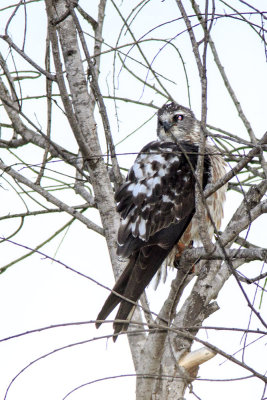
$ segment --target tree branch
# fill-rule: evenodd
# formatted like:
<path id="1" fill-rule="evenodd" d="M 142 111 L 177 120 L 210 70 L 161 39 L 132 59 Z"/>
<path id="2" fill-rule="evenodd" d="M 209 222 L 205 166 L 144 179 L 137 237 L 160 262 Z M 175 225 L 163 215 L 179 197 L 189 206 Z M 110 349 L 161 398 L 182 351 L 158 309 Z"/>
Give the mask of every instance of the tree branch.
<path id="1" fill-rule="evenodd" d="M 43 197 L 49 202 L 53 204 L 58 207 L 62 211 L 64 211 L 71 215 L 80 221 L 84 224 L 90 229 L 96 232 L 101 235 L 104 235 L 104 230 L 73 208 L 64 203 L 52 195 L 40 186 L 32 182 L 22 175 L 17 172 L 13 169 L 7 165 L 5 165 L 0 159 L 0 169 L 5 173 L 9 175 L 14 179 L 32 189 Z"/>

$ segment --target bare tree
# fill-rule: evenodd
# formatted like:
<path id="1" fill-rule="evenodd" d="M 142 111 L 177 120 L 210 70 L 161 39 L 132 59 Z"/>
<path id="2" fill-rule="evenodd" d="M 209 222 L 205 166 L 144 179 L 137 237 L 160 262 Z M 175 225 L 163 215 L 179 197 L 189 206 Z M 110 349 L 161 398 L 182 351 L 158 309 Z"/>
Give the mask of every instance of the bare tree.
<path id="1" fill-rule="evenodd" d="M 181 399 L 197 377 L 199 365 L 219 354 L 247 371 L 266 386 L 267 379 L 263 372 L 247 364 L 244 358 L 233 356 L 203 339 L 199 334 L 205 320 L 219 308 L 216 299 L 227 280 L 232 276 L 245 299 L 252 315 L 256 318 L 258 332 L 246 327 L 246 335 L 252 334 L 265 335 L 267 326 L 266 319 L 247 293 L 247 285 L 253 283 L 259 292 L 264 293 L 265 265 L 267 249 L 259 243 L 250 243 L 245 233 L 267 212 L 266 191 L 267 187 L 265 154 L 267 143 L 267 133 L 255 132 L 246 114 L 223 65 L 213 34 L 218 37 L 217 25 L 226 23 L 240 25 L 257 37 L 263 56 L 260 62 L 264 64 L 266 55 L 265 24 L 267 13 L 256 8 L 254 4 L 242 1 L 235 6 L 223 1 L 202 1 L 200 6 L 193 0 L 186 2 L 178 0 L 170 6 L 167 1 L 161 3 L 162 13 L 171 7 L 174 20 L 163 19 L 161 25 L 145 26 L 142 16 L 148 6 L 153 14 L 153 2 L 141 1 L 129 11 L 126 5 L 113 1 L 99 0 L 97 14 L 94 5 L 68 0 L 48 0 L 44 2 L 20 0 L 17 4 L 8 4 L 0 10 L 5 19 L 4 30 L 1 35 L 1 72 L 0 81 L 1 115 L 1 191 L 11 187 L 15 196 L 21 200 L 26 211 L 11 210 L 0 217 L 1 222 L 5 220 L 14 230 L 1 238 L 3 245 L 19 246 L 17 239 L 24 229 L 24 222 L 34 215 L 45 230 L 44 217 L 60 213 L 69 214 L 70 220 L 35 248 L 23 246 L 27 253 L 1 266 L 0 273 L 4 273 L 15 264 L 36 252 L 42 254 L 42 247 L 65 230 L 76 220 L 98 235 L 103 236 L 106 241 L 114 274 L 117 279 L 125 264 L 116 257 L 116 237 L 119 220 L 114 199 L 114 192 L 123 182 L 126 170 L 122 168 L 125 158 L 120 158 L 116 143 L 125 141 L 125 149 L 134 160 L 130 139 L 121 130 L 131 131 L 121 110 L 139 110 L 140 114 L 131 118 L 142 125 L 147 123 L 162 104 L 169 100 L 186 99 L 189 106 L 197 104 L 202 129 L 205 134 L 200 149 L 204 150 L 206 134 L 215 144 L 229 165 L 228 171 L 222 180 L 196 195 L 197 211 L 200 222 L 205 206 L 205 199 L 228 181 L 229 193 L 237 193 L 239 202 L 223 232 L 216 232 L 215 244 L 205 240 L 205 225 L 200 223 L 201 238 L 204 246 L 185 250 L 167 296 L 163 299 L 158 314 L 151 311 L 145 293 L 141 298 L 127 334 L 137 379 L 136 399 Z M 239 134 L 209 124 L 208 108 L 218 99 L 209 98 L 209 71 L 216 68 L 215 83 L 224 87 L 243 127 Z M 30 30 L 33 16 L 37 9 L 41 26 L 47 26 L 46 38 L 40 34 L 36 44 Z M 249 279 L 239 271 L 241 266 L 255 260 L 264 265 L 260 273 Z M 150 137 L 141 138 L 140 143 L 144 144 L 155 136 L 152 121 Z M 194 278 L 194 282 L 188 295 L 183 296 L 184 290 Z M 101 223 L 94 222 L 93 210 L 99 213 Z M 190 274 L 193 264 L 198 265 L 196 274 Z M 253 52 L 248 43 L 246 50 L 253 58 Z M 198 344 L 198 349 L 192 351 L 193 342 Z M 107 29 L 105 39 L 102 34 L 106 23 Z M 163 65 L 159 61 L 163 53 L 165 58 Z M 176 83 L 182 87 L 177 94 Z M 13 224 L 13 220 L 20 221 L 17 227 Z M 189 62 L 187 50 L 191 45 Z M 34 95 L 35 87 L 40 93 Z M 17 19 L 21 22 L 17 29 Z"/>

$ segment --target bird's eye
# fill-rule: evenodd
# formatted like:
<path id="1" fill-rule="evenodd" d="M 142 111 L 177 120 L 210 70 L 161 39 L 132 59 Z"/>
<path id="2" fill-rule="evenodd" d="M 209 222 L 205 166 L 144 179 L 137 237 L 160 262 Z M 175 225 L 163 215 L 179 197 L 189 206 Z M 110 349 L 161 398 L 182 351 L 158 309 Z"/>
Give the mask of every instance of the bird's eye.
<path id="1" fill-rule="evenodd" d="M 161 127 L 163 124 L 163 123 L 159 118 L 158 122 Z"/>
<path id="2" fill-rule="evenodd" d="M 182 121 L 184 118 L 185 117 L 181 114 L 177 114 L 173 116 L 173 120 L 176 124 L 178 121 Z"/>

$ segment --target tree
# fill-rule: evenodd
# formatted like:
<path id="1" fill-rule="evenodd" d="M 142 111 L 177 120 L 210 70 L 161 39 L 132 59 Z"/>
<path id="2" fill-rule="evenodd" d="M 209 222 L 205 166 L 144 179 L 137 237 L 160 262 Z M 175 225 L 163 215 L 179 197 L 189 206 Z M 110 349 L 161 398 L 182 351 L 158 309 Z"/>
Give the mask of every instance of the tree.
<path id="1" fill-rule="evenodd" d="M 255 133 L 252 126 L 262 114 L 250 115 L 249 109 L 254 103 L 263 114 L 263 101 L 252 95 L 244 108 L 227 72 L 237 63 L 235 75 L 241 74 L 242 62 L 234 56 L 235 44 L 245 48 L 247 62 L 257 58 L 253 80 L 262 79 L 262 66 L 266 60 L 265 22 L 267 13 L 261 11 L 253 4 L 241 1 L 235 5 L 220 1 L 192 2 L 159 3 L 142 1 L 133 6 L 100 0 L 97 13 L 93 4 L 63 0 L 41 2 L 32 0 L 2 6 L 1 12 L 5 19 L 5 28 L 1 36 L 2 44 L 0 90 L 2 121 L 1 153 L 2 191 L 12 203 L 12 209 L 7 208 L 0 220 L 6 221 L 6 232 L 2 238 L 2 246 L 12 252 L 19 246 L 24 252 L 1 267 L 2 278 L 23 259 L 35 253 L 70 267 L 41 249 L 77 221 L 93 232 L 105 239 L 116 279 L 124 268 L 124 262 L 116 257 L 116 234 L 119 221 L 114 200 L 114 190 L 122 183 L 127 168 L 142 145 L 155 138 L 155 112 L 164 102 L 173 99 L 198 111 L 203 130 L 216 144 L 228 163 L 229 169 L 223 180 L 202 193 L 205 197 L 222 185 L 229 181 L 227 223 L 224 230 L 216 235 L 215 247 L 205 239 L 205 226 L 201 225 L 203 246 L 186 250 L 182 256 L 179 269 L 173 272 L 172 282 L 159 304 L 156 314 L 144 294 L 141 299 L 141 307 L 137 307 L 128 335 L 128 339 L 136 375 L 136 399 L 183 399 L 186 388 L 192 389 L 192 383 L 197 377 L 199 365 L 218 354 L 239 366 L 266 386 L 267 380 L 260 365 L 253 366 L 243 357 L 234 356 L 204 339 L 201 333 L 205 319 L 219 309 L 216 299 L 230 276 L 235 280 L 234 297 L 240 290 L 250 313 L 250 322 L 240 330 L 245 334 L 244 349 L 252 336 L 260 337 L 266 333 L 264 314 L 254 299 L 264 294 L 266 249 L 259 236 L 255 245 L 247 236 L 256 224 L 264 226 L 263 216 L 267 210 L 265 195 L 267 186 L 265 154 L 267 138 L 259 124 Z M 29 245 L 29 224 L 34 216 L 46 237 L 36 247 Z M 228 68 L 224 68 L 220 51 L 227 28 L 232 36 L 227 46 L 232 53 Z M 53 231 L 57 213 L 71 216 L 59 229 Z M 241 267 L 253 261 L 257 261 L 249 279 Z M 197 208 L 200 220 L 205 204 L 198 195 Z M 136 131 L 145 133 L 138 141 L 138 149 L 131 137 Z M 242 42 L 241 34 L 259 44 L 255 50 L 248 41 Z M 198 276 L 188 273 L 198 260 Z M 93 260 L 95 268 L 108 268 Z M 222 123 L 229 114 L 228 130 Z M 228 330 L 223 321 L 216 329 Z M 218 126 L 209 123 L 218 117 Z M 254 93 L 264 92 L 258 85 Z M 251 91 L 250 77 L 245 82 Z M 248 290 L 249 282 L 257 289 Z M 43 31 L 47 15 L 47 32 Z M 229 328 L 233 332 L 236 326 L 232 324 Z M 38 12 L 38 26 L 34 21 Z M 125 155 L 131 156 L 126 164 Z M 238 26 L 242 33 L 235 32 Z"/>

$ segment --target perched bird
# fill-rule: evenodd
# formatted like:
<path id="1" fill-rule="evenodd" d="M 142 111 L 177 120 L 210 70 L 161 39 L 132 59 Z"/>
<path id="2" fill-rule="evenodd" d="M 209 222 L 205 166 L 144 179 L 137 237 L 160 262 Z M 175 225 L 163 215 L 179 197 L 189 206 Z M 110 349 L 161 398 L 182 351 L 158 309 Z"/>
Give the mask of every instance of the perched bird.
<path id="1" fill-rule="evenodd" d="M 148 144 L 141 150 L 129 172 L 125 182 L 116 192 L 117 210 L 122 218 L 118 233 L 117 255 L 130 260 L 114 286 L 113 290 L 131 301 L 137 301 L 164 261 L 172 253 L 177 252 L 177 245 L 182 247 L 186 246 L 193 240 L 199 240 L 198 221 L 194 216 L 195 210 L 195 171 L 197 166 L 199 145 L 201 140 L 200 124 L 191 110 L 173 102 L 164 105 L 158 112 L 157 135 L 159 139 Z M 111 293 L 104 304 L 96 320 L 104 320 L 116 306 L 120 303 L 116 318 L 118 320 L 125 320 L 125 323 L 114 322 L 114 335 L 118 334 L 123 330 L 127 330 L 129 323 L 128 319 L 134 305 Z M 205 149 L 203 179 L 203 190 L 208 183 L 214 183 L 225 175 L 225 162 L 215 147 L 207 143 Z M 223 203 L 225 199 L 226 185 L 206 199 L 210 214 L 218 230 L 223 216 Z M 214 230 L 206 211 L 207 233 L 212 238 Z M 101 323 L 95 324 L 98 328 Z"/>

